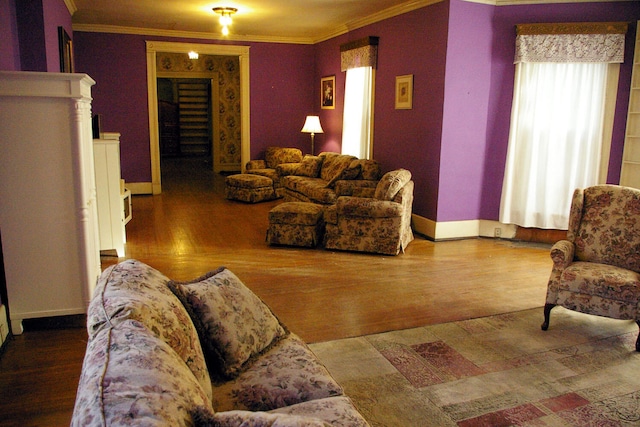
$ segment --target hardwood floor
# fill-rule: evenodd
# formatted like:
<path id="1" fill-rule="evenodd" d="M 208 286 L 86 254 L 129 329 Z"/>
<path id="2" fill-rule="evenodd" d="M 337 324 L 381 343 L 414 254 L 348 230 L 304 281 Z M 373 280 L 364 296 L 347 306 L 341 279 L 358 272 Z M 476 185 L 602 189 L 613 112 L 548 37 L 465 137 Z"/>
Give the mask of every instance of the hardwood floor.
<path id="1" fill-rule="evenodd" d="M 224 264 L 268 304 L 290 329 L 309 342 L 315 342 L 515 311 L 543 306 L 551 265 L 549 245 L 489 239 L 432 242 L 417 235 L 404 254 L 396 257 L 269 246 L 265 243 L 268 211 L 280 201 L 250 205 L 224 200 L 224 176 L 213 174 L 201 159 L 189 159 L 178 162 L 166 160 L 163 165 L 163 194 L 156 196 L 133 196 L 133 220 L 127 226 L 126 256 L 149 264 L 173 279 L 190 280 Z M 82 326 L 51 329 L 26 324 L 25 333 L 11 340 L 0 360 L 0 426 L 69 425 L 87 337 Z M 116 262 L 117 258 L 103 257 L 103 268 Z"/>

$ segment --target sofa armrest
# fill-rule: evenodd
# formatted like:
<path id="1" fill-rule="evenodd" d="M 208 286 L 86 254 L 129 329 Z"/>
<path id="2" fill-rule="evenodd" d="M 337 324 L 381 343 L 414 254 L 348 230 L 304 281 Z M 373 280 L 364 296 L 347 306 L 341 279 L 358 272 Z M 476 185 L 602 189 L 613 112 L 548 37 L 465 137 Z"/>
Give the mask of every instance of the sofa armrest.
<path id="1" fill-rule="evenodd" d="M 265 169 L 266 167 L 266 161 L 264 160 L 251 160 L 247 162 L 246 166 L 246 170 L 259 169 Z"/>
<path id="2" fill-rule="evenodd" d="M 560 240 L 553 245 L 550 252 L 550 255 L 553 261 L 553 269 L 556 270 L 556 269 L 563 270 L 568 267 L 571 262 L 573 261 L 575 253 L 575 245 L 571 242 L 567 240 Z"/>
<path id="3" fill-rule="evenodd" d="M 377 185 L 377 181 L 364 180 L 360 179 L 353 180 L 340 180 L 335 183 L 335 190 L 336 196 L 350 196 L 367 197 L 372 197 L 375 193 L 375 189 Z M 368 190 L 372 190 L 370 196 Z M 364 188 L 364 192 L 362 191 Z"/>
<path id="4" fill-rule="evenodd" d="M 280 177 L 292 175 L 294 175 L 296 171 L 301 164 L 300 162 L 297 162 L 293 163 L 283 163 L 276 166 L 276 171 Z"/>
<path id="5" fill-rule="evenodd" d="M 346 196 L 338 197 L 336 208 L 338 217 L 344 216 L 368 218 L 382 218 L 401 217 L 403 214 L 403 208 L 401 204 L 391 201 L 384 201 L 368 198 Z"/>

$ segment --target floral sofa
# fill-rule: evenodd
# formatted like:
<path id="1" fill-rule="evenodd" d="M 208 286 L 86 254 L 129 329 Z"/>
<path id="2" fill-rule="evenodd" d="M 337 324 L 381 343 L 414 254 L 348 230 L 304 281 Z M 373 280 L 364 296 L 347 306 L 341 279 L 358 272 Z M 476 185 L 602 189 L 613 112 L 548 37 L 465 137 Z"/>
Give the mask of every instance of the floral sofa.
<path id="1" fill-rule="evenodd" d="M 334 205 L 327 207 L 324 212 L 324 219 L 326 226 L 324 237 L 324 245 L 326 249 L 333 249 L 396 255 L 405 248 L 414 238 L 411 227 L 411 221 L 414 185 L 410 171 L 403 168 L 385 173 L 374 189 L 361 189 L 355 192 L 355 196 L 340 196 Z"/>
<path id="2" fill-rule="evenodd" d="M 272 179 L 275 193 L 277 197 L 282 197 L 281 184 L 280 186 L 281 177 L 286 175 L 293 174 L 298 167 L 303 158 L 302 152 L 299 148 L 276 147 L 268 147 L 265 152 L 265 159 L 251 160 L 246 164 L 245 173 L 256 175 L 264 176 Z"/>
<path id="3" fill-rule="evenodd" d="M 374 160 L 359 159 L 353 156 L 329 152 L 324 152 L 317 156 L 308 155 L 303 158 L 301 163 L 292 173 L 281 177 L 281 185 L 285 201 L 293 201 L 310 202 L 325 205 L 334 204 L 340 195 L 351 195 L 360 188 L 375 188 L 381 176 L 381 170 L 379 164 Z"/>
<path id="4" fill-rule="evenodd" d="M 226 268 L 220 268 L 190 282 L 174 282 L 156 270 L 136 260 L 128 260 L 104 270 L 101 276 L 88 310 L 87 327 L 89 336 L 71 426 L 137 425 L 142 426 L 367 426 L 366 422 L 327 371 L 301 339 L 286 329 L 263 302 Z"/>

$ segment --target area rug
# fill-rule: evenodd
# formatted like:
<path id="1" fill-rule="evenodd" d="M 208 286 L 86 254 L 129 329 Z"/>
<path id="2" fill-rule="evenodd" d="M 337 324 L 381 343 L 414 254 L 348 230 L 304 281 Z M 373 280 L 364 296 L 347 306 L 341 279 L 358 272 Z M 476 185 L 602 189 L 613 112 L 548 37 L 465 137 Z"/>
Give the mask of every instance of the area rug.
<path id="1" fill-rule="evenodd" d="M 542 308 L 482 318 L 328 342 L 314 343 L 311 347 L 373 427 L 446 426 L 640 426 L 640 354 L 634 351 L 638 328 L 634 322 L 609 319 L 577 313 L 556 306 L 552 312 L 549 330 L 545 332 L 539 327 L 543 319 Z"/>

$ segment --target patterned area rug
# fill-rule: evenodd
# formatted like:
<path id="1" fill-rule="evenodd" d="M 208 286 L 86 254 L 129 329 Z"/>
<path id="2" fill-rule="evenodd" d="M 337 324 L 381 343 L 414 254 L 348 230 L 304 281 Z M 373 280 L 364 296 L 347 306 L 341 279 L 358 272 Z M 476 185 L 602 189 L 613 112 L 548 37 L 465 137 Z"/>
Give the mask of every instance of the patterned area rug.
<path id="1" fill-rule="evenodd" d="M 634 351 L 638 328 L 634 321 L 622 321 L 586 315 L 556 307 L 552 312 L 549 331 L 540 330 L 543 317 L 541 308 L 483 318 L 341 340 L 311 344 L 313 349 L 373 427 L 444 426 L 640 426 L 640 354 Z"/>

